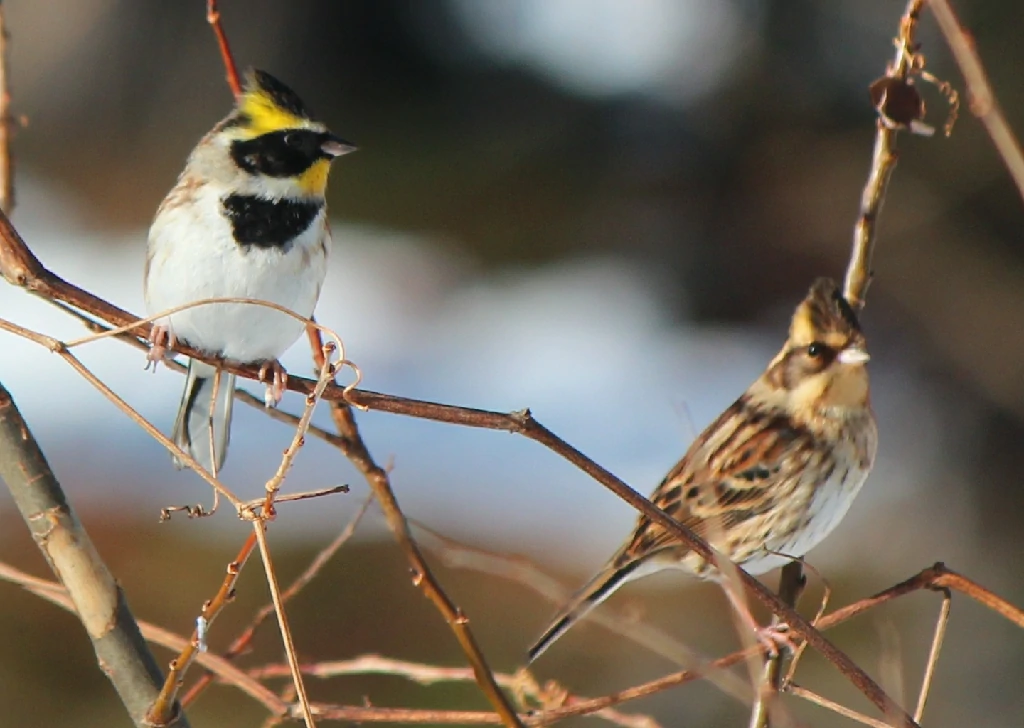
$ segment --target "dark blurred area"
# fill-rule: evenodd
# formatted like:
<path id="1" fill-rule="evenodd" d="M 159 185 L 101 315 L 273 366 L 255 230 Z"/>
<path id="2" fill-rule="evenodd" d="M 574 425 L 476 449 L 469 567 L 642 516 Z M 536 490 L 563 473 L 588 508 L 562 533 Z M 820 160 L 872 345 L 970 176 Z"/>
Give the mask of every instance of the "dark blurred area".
<path id="1" fill-rule="evenodd" d="M 892 41 L 904 3 L 878 0 L 755 2 L 748 0 L 437 0 L 223 0 L 220 10 L 239 65 L 264 68 L 293 86 L 334 131 L 360 146 L 333 174 L 332 213 L 348 223 L 421 235 L 480 270 L 539 269 L 561 260 L 608 255 L 641 263 L 675 321 L 704 325 L 762 323 L 798 298 L 814 275 L 843 275 L 875 131 L 867 89 L 893 55 Z M 936 472 L 936 480 L 963 478 L 980 523 L 975 544 L 991 580 L 1021 604 L 1024 584 L 1011 556 L 1023 548 L 1024 377 L 1024 204 L 969 105 L 967 93 L 931 18 L 926 15 L 920 36 L 930 72 L 959 88 L 965 101 L 952 138 L 900 136 L 901 155 L 884 208 L 865 323 L 875 351 L 890 345 L 909 355 L 908 369 L 972 413 L 971 442 L 953 448 L 957 473 Z M 202 2 L 79 0 L 4 2 L 11 35 L 13 111 L 28 120 L 14 142 L 18 175 L 40 180 L 84 209 L 92 232 L 143 231 L 197 139 L 230 108 L 231 97 Z M 382 540 L 354 544 L 303 597 L 291 619 L 313 659 L 339 659 L 369 652 L 443 664 L 462 664 L 456 645 L 428 604 L 410 589 L 398 549 Z M 128 725 L 74 620 L 11 586 L 3 586 L 0 643 L 15 660 L 0 659 L 0 708 L 32 707 L 33 725 Z M 152 529 L 150 521 L 114 525 L 93 512 L 85 519 L 141 616 L 183 634 L 237 546 L 227 538 L 182 547 L 183 530 Z M 445 571 L 441 576 L 469 614 L 497 668 L 514 671 L 546 608 L 520 587 L 478 575 Z M 1023 7 L 1017 0 L 958 2 L 1011 127 L 1024 131 Z M 313 684 L 313 699 L 424 707 L 484 708 L 473 687 L 426 687 L 368 677 Z M 954 726 L 971 715 L 974 728 L 1019 723 L 1024 704 L 974 678 L 940 672 L 931 725 Z M 590 696 L 624 687 L 621 660 L 638 650 L 627 643 L 599 644 L 597 627 L 590 640 L 568 641 L 541 671 Z M 743 725 L 744 709 L 705 685 L 668 692 L 625 709 L 650 712 L 667 726 L 692 710 L 688 725 Z M 666 582 L 648 612 L 685 638 L 702 636 L 696 625 L 680 625 L 674 607 L 723 612 L 720 593 L 692 586 L 681 596 Z M 916 595 L 918 610 L 894 610 L 908 659 L 906 690 L 913 697 L 926 648 L 932 607 Z M 226 688 L 215 688 L 192 714 L 192 725 L 259 725 L 261 711 Z M 10 511 L 0 532 L 0 558 L 47 574 Z M 231 635 L 266 598 L 253 563 L 239 601 L 216 627 Z M 1022 637 L 992 616 L 980 615 L 988 639 L 1014 648 L 1000 660 L 1011 676 L 1024 674 Z M 850 652 L 876 674 L 879 626 L 870 622 Z M 937 88 L 921 82 L 930 124 L 941 129 L 949 109 Z M 628 672 L 633 683 L 668 671 L 672 666 L 642 654 Z M 282 546 L 282 569 L 297 571 L 319 544 Z M 822 691 L 867 710 L 839 679 L 823 668 Z M 835 598 L 839 605 L 880 586 L 853 574 Z M 980 718 L 955 697 L 973 692 L 993 710 Z M 257 649 L 266 660 L 281 657 L 269 624 Z M 800 709 L 812 725 L 846 725 L 832 714 Z M 977 644 L 954 627 L 950 655 Z M 731 642 L 701 645 L 709 651 L 729 649 Z"/>

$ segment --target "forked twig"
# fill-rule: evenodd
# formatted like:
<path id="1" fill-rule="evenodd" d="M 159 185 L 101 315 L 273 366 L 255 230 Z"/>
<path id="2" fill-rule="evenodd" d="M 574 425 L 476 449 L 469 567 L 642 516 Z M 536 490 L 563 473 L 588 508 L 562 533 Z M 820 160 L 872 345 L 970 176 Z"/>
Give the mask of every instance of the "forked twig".
<path id="1" fill-rule="evenodd" d="M 348 542 L 372 502 L 372 496 L 365 500 L 352 519 L 333 541 L 318 553 L 303 573 L 298 576 L 281 595 L 281 603 L 287 603 L 321 572 L 323 567 L 340 548 Z M 222 655 L 224 659 L 231 660 L 240 655 L 251 643 L 257 631 L 266 619 L 274 613 L 274 604 L 272 602 L 259 609 L 248 626 L 235 639 Z M 182 705 L 186 707 L 196 699 L 214 679 L 214 672 L 206 672 L 187 692 L 181 699 Z"/>
<path id="2" fill-rule="evenodd" d="M 184 676 L 198 654 L 202 651 L 199 632 L 196 628 L 182 651 L 170 663 L 167 677 L 159 694 L 145 715 L 150 725 L 161 726 L 173 715 Z M 256 544 L 256 536 L 250 534 L 233 561 L 228 564 L 222 584 L 213 598 L 203 604 L 200 616 L 207 626 L 211 625 L 234 597 L 236 583 Z"/>

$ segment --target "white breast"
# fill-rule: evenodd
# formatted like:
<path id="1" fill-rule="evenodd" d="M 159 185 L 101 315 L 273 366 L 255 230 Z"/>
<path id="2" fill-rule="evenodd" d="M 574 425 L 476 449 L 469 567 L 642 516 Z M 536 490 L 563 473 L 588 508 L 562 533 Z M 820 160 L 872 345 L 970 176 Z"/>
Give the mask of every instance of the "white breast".
<path id="1" fill-rule="evenodd" d="M 151 315 L 201 299 L 219 297 L 244 297 L 274 302 L 306 318 L 312 314 L 326 273 L 326 260 L 331 244 L 324 207 L 307 229 L 285 248 L 242 247 L 232 238 L 230 225 L 220 212 L 221 191 L 208 184 L 195 190 L 186 205 L 164 205 L 150 229 L 149 242 L 149 265 L 145 288 L 147 308 Z M 302 334 L 303 322 L 263 306 L 219 303 L 192 308 L 173 314 L 164 322 L 177 337 L 202 350 L 244 363 L 278 358 Z"/>
<path id="2" fill-rule="evenodd" d="M 864 420 L 851 430 L 858 433 L 858 441 L 846 440 L 840 443 L 833 454 L 837 463 L 844 463 L 835 467 L 829 477 L 815 489 L 800 513 L 795 515 L 799 520 L 796 530 L 781 528 L 780 532 L 789 533 L 788 537 L 771 540 L 766 544 L 768 549 L 792 557 L 802 557 L 824 540 L 842 521 L 869 475 L 874 460 L 877 447 L 877 431 L 872 417 L 864 414 Z M 760 574 L 788 563 L 790 559 L 763 552 L 745 562 L 744 567 L 750 574 Z"/>

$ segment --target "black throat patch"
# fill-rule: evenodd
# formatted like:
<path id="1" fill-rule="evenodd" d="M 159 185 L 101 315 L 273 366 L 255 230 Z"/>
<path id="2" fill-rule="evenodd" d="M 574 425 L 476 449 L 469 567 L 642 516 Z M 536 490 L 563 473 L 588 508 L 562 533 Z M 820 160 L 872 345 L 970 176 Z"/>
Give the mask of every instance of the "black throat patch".
<path id="1" fill-rule="evenodd" d="M 232 226 L 235 240 L 244 247 L 252 245 L 263 249 L 275 247 L 287 250 L 296 237 L 308 229 L 322 208 L 323 202 L 282 199 L 273 200 L 247 195 L 230 195 L 223 198 L 221 202 L 225 213 Z"/>

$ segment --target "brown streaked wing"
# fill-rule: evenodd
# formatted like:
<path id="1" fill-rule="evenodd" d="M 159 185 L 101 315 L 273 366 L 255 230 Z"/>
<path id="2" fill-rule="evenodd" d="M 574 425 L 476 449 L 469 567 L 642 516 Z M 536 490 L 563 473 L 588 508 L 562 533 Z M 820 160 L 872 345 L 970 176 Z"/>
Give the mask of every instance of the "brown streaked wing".
<path id="1" fill-rule="evenodd" d="M 731 529 L 746 520 L 772 509 L 778 499 L 789 493 L 814 453 L 814 436 L 782 413 L 754 410 L 745 397 L 741 397 L 701 434 L 687 453 L 666 477 L 652 495 L 652 503 L 708 541 L 714 533 Z M 678 540 L 642 516 L 628 545 L 619 555 L 623 562 L 649 558 L 659 551 L 677 546 Z"/>

